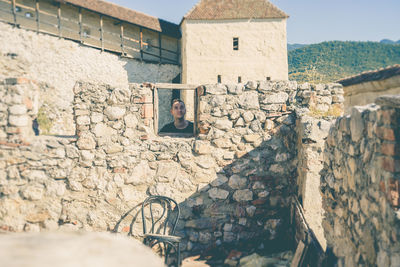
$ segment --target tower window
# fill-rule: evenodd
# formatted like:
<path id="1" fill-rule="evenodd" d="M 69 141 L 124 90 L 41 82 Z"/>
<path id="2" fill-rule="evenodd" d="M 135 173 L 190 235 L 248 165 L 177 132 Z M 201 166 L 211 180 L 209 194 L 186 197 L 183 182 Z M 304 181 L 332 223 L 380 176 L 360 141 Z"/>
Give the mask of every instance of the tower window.
<path id="1" fill-rule="evenodd" d="M 266 77 L 266 80 L 269 81 L 271 80 L 271 77 Z"/>
<path id="2" fill-rule="evenodd" d="M 233 40 L 233 50 L 239 50 L 239 38 L 238 37 L 234 37 Z"/>
<path id="3" fill-rule="evenodd" d="M 222 78 L 221 75 L 218 75 L 217 78 L 218 83 L 221 83 L 222 82 Z"/>
<path id="4" fill-rule="evenodd" d="M 241 83 L 242 81 L 242 80 L 241 76 L 238 76 L 238 83 Z"/>

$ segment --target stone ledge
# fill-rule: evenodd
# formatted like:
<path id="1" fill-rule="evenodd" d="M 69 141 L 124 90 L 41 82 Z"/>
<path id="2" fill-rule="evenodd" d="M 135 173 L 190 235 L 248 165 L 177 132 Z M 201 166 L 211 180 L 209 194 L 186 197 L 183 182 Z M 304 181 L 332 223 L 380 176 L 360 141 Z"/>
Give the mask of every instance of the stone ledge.
<path id="1" fill-rule="evenodd" d="M 377 105 L 384 106 L 395 108 L 400 108 L 400 95 L 385 95 L 378 97 L 375 101 Z"/>

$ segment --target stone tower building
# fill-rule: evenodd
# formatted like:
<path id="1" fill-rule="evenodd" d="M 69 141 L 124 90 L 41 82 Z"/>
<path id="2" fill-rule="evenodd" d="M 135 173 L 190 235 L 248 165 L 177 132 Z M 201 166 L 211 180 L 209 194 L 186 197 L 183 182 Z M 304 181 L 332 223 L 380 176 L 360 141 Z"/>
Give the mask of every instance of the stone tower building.
<path id="1" fill-rule="evenodd" d="M 202 0 L 184 16 L 181 23 L 182 41 L 182 49 L 181 53 L 182 61 L 182 83 L 198 84 L 222 82 L 227 83 L 245 82 L 251 80 L 263 80 L 267 79 L 280 80 L 288 80 L 287 46 L 286 25 L 288 15 L 276 7 L 267 0 Z"/>

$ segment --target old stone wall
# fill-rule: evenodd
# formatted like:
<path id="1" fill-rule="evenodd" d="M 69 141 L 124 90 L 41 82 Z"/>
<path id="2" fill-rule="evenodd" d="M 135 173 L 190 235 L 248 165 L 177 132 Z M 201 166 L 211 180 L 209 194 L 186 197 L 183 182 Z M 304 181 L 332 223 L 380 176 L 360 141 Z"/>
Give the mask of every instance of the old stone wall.
<path id="1" fill-rule="evenodd" d="M 323 203 L 325 214 L 323 225 L 328 245 L 333 248 L 333 252 L 339 259 L 339 266 L 400 266 L 400 248 L 399 244 L 400 232 L 399 190 L 400 156 L 399 146 L 400 142 L 400 106 L 399 95 L 378 98 L 377 104 L 361 107 L 356 107 L 351 110 L 351 115 L 339 118 L 330 130 L 325 147 L 324 160 L 324 167 L 321 173 L 321 187 Z"/>
<path id="2" fill-rule="evenodd" d="M 0 23 L 0 79 L 11 77 L 24 77 L 46 83 L 49 87 L 41 88 L 39 97 L 41 112 L 53 122 L 49 134 L 68 135 L 74 135 L 75 131 L 72 111 L 74 95 L 72 90 L 78 79 L 96 83 L 98 82 L 110 84 L 117 87 L 127 87 L 130 82 L 171 82 L 180 72 L 180 66 L 165 64 L 152 64 L 126 58 L 122 58 L 118 55 L 83 46 L 75 42 L 57 37 L 17 28 L 5 23 Z"/>
<path id="3" fill-rule="evenodd" d="M 323 212 L 322 201 L 320 193 L 320 171 L 323 167 L 323 152 L 327 136 L 330 128 L 337 117 L 343 114 L 343 89 L 339 84 L 319 85 L 302 84 L 301 90 L 298 94 L 300 104 L 296 111 L 297 155 L 298 162 L 297 165 L 297 195 L 304 211 L 304 215 L 308 225 L 315 235 L 322 248 L 326 249 L 326 242 L 322 225 Z"/>
<path id="4" fill-rule="evenodd" d="M 177 230 L 183 241 L 184 255 L 208 248 L 225 244 L 239 244 L 250 239 L 255 247 L 271 243 L 273 248 L 285 245 L 289 234 L 289 197 L 296 192 L 297 162 L 297 137 L 295 129 L 296 115 L 295 110 L 310 107 L 309 112 L 325 112 L 326 106 L 342 105 L 332 99 L 340 95 L 341 87 L 298 85 L 294 82 L 250 82 L 245 85 L 207 85 L 199 89 L 198 127 L 200 135 L 190 138 L 157 137 L 153 130 L 152 88 L 147 84 L 132 84 L 128 87 L 116 87 L 108 85 L 78 82 L 74 88 L 74 119 L 77 131 L 77 138 L 33 137 L 30 142 L 5 136 L 0 144 L 0 229 L 7 231 L 39 231 L 59 229 L 83 229 L 91 231 L 113 230 L 130 234 L 139 238 L 142 232 L 140 204 L 149 193 L 170 196 L 179 202 L 182 214 Z M 8 98 L 2 98 L 2 116 L 10 118 L 15 103 Z M 15 92 L 22 81 L 16 79 L 13 85 L 2 85 L 7 92 Z M 10 120 L 4 124 L 6 134 L 12 126 Z"/>
<path id="5" fill-rule="evenodd" d="M 0 98 L 2 99 L 0 102 L 0 140 L 5 142 L 5 140 L 16 144 L 27 143 L 34 137 L 33 121 L 36 117 L 38 112 L 38 101 L 40 85 L 24 78 L 9 78 L 0 82 Z"/>

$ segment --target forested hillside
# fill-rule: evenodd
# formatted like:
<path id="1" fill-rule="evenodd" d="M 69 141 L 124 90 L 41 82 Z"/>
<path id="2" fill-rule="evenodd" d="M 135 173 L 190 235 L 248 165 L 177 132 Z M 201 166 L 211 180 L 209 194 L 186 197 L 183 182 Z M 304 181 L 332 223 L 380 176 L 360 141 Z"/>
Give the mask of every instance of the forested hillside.
<path id="1" fill-rule="evenodd" d="M 289 68 L 289 79 L 304 82 L 324 83 L 336 81 L 340 79 L 366 71 L 385 67 L 396 64 L 400 64 L 400 44 L 387 44 L 375 42 L 352 42 L 330 41 L 317 44 L 308 45 L 288 52 Z"/>

